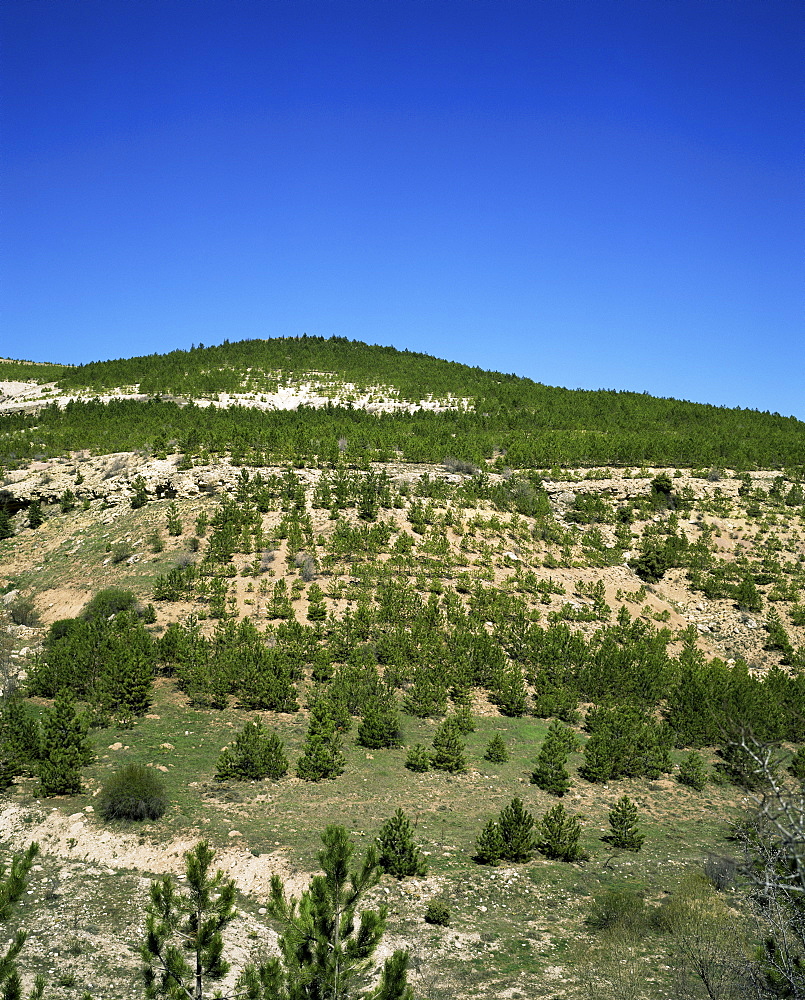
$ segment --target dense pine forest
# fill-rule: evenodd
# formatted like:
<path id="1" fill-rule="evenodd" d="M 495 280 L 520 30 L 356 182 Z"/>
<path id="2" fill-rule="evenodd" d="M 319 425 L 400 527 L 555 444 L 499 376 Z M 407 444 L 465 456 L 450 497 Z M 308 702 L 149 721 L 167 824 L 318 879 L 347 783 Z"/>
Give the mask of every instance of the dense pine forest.
<path id="1" fill-rule="evenodd" d="M 517 376 L 487 372 L 423 355 L 333 338 L 300 337 L 236 343 L 118 361 L 99 362 L 67 369 L 47 368 L 37 379 L 54 378 L 61 392 L 82 394 L 63 411 L 54 402 L 36 412 L 0 415 L 0 462 L 8 467 L 81 449 L 102 453 L 144 449 L 181 451 L 192 457 L 235 450 L 238 460 L 253 466 L 332 459 L 340 446 L 350 457 L 374 461 L 438 462 L 449 456 L 477 463 L 496 460 L 498 468 L 604 465 L 727 466 L 742 471 L 753 468 L 802 468 L 805 457 L 805 424 L 791 417 L 703 405 L 627 392 L 570 390 L 548 387 Z M 267 412 L 248 403 L 283 386 L 300 383 L 315 380 L 334 401 L 323 410 L 303 406 L 293 411 Z M 350 405 L 350 391 L 411 401 L 435 400 L 448 409 L 371 413 Z M 237 396 L 225 409 L 200 407 L 187 402 L 224 393 Z M 125 388 L 146 398 L 96 401 L 90 396 Z M 20 365 L 14 365 L 15 378 L 22 377 Z"/>

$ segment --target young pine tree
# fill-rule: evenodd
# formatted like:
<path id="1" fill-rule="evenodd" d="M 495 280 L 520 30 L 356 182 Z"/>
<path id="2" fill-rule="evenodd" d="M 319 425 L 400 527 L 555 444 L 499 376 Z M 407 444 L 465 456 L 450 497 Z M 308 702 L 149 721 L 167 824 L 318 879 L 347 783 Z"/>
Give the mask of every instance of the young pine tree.
<path id="1" fill-rule="evenodd" d="M 608 814 L 610 833 L 604 838 L 615 847 L 635 851 L 640 850 L 645 839 L 644 835 L 638 832 L 638 811 L 636 806 L 625 794 L 616 803 Z"/>
<path id="2" fill-rule="evenodd" d="M 34 841 L 23 854 L 13 857 L 9 868 L 3 877 L 0 877 L 0 926 L 9 920 L 15 906 L 20 900 L 25 892 L 28 876 L 39 850 L 38 844 Z M 0 955 L 0 988 L 3 1000 L 22 1000 L 22 983 L 16 960 L 28 936 L 25 930 L 17 930 L 7 943 L 5 954 Z M 40 1000 L 43 994 L 46 981 L 44 975 L 38 974 L 28 995 L 28 1000 Z"/>
<path id="3" fill-rule="evenodd" d="M 503 763 L 508 761 L 509 757 L 505 741 L 500 733 L 496 733 L 492 738 L 487 745 L 484 755 L 484 759 L 493 763 Z"/>
<path id="4" fill-rule="evenodd" d="M 449 773 L 464 773 L 468 769 L 464 753 L 464 746 L 452 721 L 448 720 L 439 726 L 434 736 L 430 758 L 430 764 L 434 769 L 445 771 Z"/>
<path id="5" fill-rule="evenodd" d="M 430 767 L 430 758 L 427 748 L 422 744 L 416 744 L 409 748 L 406 755 L 405 766 L 407 769 L 417 773 L 423 773 L 429 771 Z"/>
<path id="6" fill-rule="evenodd" d="M 503 808 L 496 819 L 489 821 L 476 842 L 476 859 L 482 863 L 494 864 L 501 860 L 520 862 L 528 860 L 536 846 L 534 834 L 534 818 L 524 807 L 522 801 L 516 797 L 509 805 Z"/>
<path id="7" fill-rule="evenodd" d="M 695 751 L 691 749 L 685 756 L 679 766 L 679 771 L 677 777 L 678 782 L 697 791 L 702 791 L 706 785 L 707 779 L 706 769 L 703 761 L 700 755 Z"/>
<path id="8" fill-rule="evenodd" d="M 214 852 L 205 841 L 185 854 L 185 879 L 180 893 L 172 876 L 168 875 L 151 883 L 146 925 L 146 936 L 140 952 L 143 960 L 143 977 L 146 1000 L 180 1000 L 202 1000 L 213 997 L 211 984 L 219 981 L 229 972 L 230 964 L 223 956 L 223 931 L 237 915 L 234 905 L 235 891 L 234 881 L 220 871 L 210 874 Z"/>
<path id="9" fill-rule="evenodd" d="M 324 847 L 318 858 L 324 874 L 315 876 L 300 899 L 289 898 L 279 877 L 273 875 L 268 913 L 285 927 L 279 939 L 280 958 L 271 958 L 262 965 L 249 967 L 238 986 L 246 1000 L 356 1000 L 361 997 L 383 1000 L 414 1000 L 407 982 L 408 952 L 396 951 L 385 961 L 377 989 L 366 991 L 360 987 L 385 930 L 387 910 L 358 909 L 365 894 L 378 883 L 380 872 L 376 851 L 372 846 L 359 868 L 351 868 L 354 846 L 343 826 L 328 826 L 322 836 Z"/>
<path id="10" fill-rule="evenodd" d="M 44 523 L 44 515 L 42 510 L 41 501 L 38 497 L 34 497 L 30 501 L 27 512 L 29 528 L 36 529 Z"/>
<path id="11" fill-rule="evenodd" d="M 57 695 L 51 708 L 44 713 L 41 724 L 41 735 L 39 773 L 42 792 L 46 796 L 78 793 L 81 788 L 81 767 L 91 761 L 94 755 L 87 739 L 88 723 L 84 716 L 78 713 L 68 689 L 62 689 Z"/>
<path id="12" fill-rule="evenodd" d="M 562 803 L 559 803 L 546 812 L 541 822 L 537 838 L 538 849 L 548 858 L 571 862 L 587 859 L 587 854 L 580 846 L 581 826 L 577 818 L 567 813 Z"/>
<path id="13" fill-rule="evenodd" d="M 375 749 L 395 747 L 400 745 L 400 720 L 393 694 L 389 691 L 368 697 L 363 710 L 363 717 L 357 732 L 357 743 L 361 746 L 371 749 Z"/>
<path id="14" fill-rule="evenodd" d="M 267 778 L 278 780 L 287 774 L 288 762 L 282 741 L 276 733 L 265 730 L 261 719 L 252 722 L 247 722 L 232 747 L 223 750 L 218 760 L 215 778 L 219 781 L 234 780 L 250 780 L 255 781 Z"/>
<path id="15" fill-rule="evenodd" d="M 12 537 L 14 533 L 11 522 L 11 517 L 8 511 L 4 506 L 0 506 L 0 540 L 6 539 Z"/>
<path id="16" fill-rule="evenodd" d="M 315 782 L 325 779 L 332 779 L 343 773 L 345 764 L 341 735 L 334 719 L 327 709 L 326 698 L 316 703 L 311 713 L 302 754 L 297 762 L 296 771 L 299 778 Z"/>
<path id="17" fill-rule="evenodd" d="M 563 796 L 571 787 L 570 776 L 565 766 L 569 752 L 576 748 L 576 737 L 568 727 L 558 720 L 551 724 L 538 756 L 535 768 L 531 776 L 531 781 L 544 791 L 559 797 Z"/>
<path id="18" fill-rule="evenodd" d="M 423 876 L 427 874 L 427 866 L 418 847 L 414 843 L 412 826 L 402 809 L 397 809 L 393 817 L 384 822 L 377 836 L 378 862 L 382 870 L 400 880 L 407 876 Z"/>
<path id="19" fill-rule="evenodd" d="M 502 810 L 497 820 L 504 845 L 503 859 L 514 862 L 520 862 L 528 860 L 535 847 L 535 842 L 533 830 L 534 824 L 534 818 L 524 807 L 522 801 L 518 798 L 514 798 L 511 803 Z"/>

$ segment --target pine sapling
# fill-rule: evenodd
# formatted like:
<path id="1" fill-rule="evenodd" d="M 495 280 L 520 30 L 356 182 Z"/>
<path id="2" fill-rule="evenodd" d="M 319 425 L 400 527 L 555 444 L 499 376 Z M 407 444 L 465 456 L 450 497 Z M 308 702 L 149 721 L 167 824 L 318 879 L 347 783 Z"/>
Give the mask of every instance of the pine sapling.
<path id="1" fill-rule="evenodd" d="M 397 809 L 394 815 L 381 826 L 377 839 L 378 853 L 378 862 L 382 870 L 398 879 L 410 876 L 423 876 L 427 874 L 427 867 L 419 848 L 414 844 L 413 831 L 410 822 L 401 809 Z"/>
<path id="2" fill-rule="evenodd" d="M 448 720 L 439 726 L 434 736 L 430 758 L 430 764 L 434 769 L 445 771 L 449 773 L 464 773 L 468 769 L 464 753 L 465 748 L 452 721 Z"/>
<path id="3" fill-rule="evenodd" d="M 537 837 L 539 850 L 548 858 L 570 862 L 585 860 L 588 856 L 580 846 L 581 826 L 578 818 L 567 813 L 562 803 L 559 803 L 546 812 L 541 822 Z"/>
<path id="4" fill-rule="evenodd" d="M 604 839 L 617 848 L 635 851 L 640 850 L 645 839 L 644 835 L 638 832 L 638 811 L 636 806 L 627 795 L 623 795 L 609 812 L 608 819 L 611 831 Z"/>
<path id="5" fill-rule="evenodd" d="M 500 733 L 496 733 L 488 743 L 483 759 L 493 763 L 503 763 L 508 761 L 509 756 L 505 741 Z"/>
<path id="6" fill-rule="evenodd" d="M 423 773 L 429 771 L 430 767 L 430 758 L 428 750 L 423 744 L 416 744 L 409 748 L 406 755 L 405 766 L 407 769 L 417 773 Z"/>

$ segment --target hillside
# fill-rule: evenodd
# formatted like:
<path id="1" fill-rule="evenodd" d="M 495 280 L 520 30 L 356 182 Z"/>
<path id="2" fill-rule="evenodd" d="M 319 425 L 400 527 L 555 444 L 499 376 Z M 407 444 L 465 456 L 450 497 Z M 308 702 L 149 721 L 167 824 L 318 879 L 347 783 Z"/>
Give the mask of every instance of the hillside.
<path id="1" fill-rule="evenodd" d="M 354 460 L 440 462 L 446 457 L 497 463 L 497 468 L 609 465 L 663 466 L 802 469 L 805 452 L 805 424 L 791 417 L 689 403 L 628 392 L 570 390 L 543 386 L 528 379 L 481 370 L 419 354 L 342 340 L 302 337 L 238 343 L 134 359 L 43 370 L 40 393 L 17 402 L 11 386 L 24 369 L 11 365 L 0 414 L 0 463 L 10 467 L 40 457 L 52 457 L 87 448 L 96 453 L 136 450 L 180 450 L 195 458 L 236 450 L 237 461 L 256 467 L 292 461 L 331 461 L 338 449 Z"/>
<path id="2" fill-rule="evenodd" d="M 297 894 L 316 870 L 320 833 L 328 823 L 344 824 L 362 852 L 398 807 L 409 816 L 428 868 L 425 875 L 383 878 L 369 898 L 390 908 L 381 957 L 397 946 L 411 950 L 410 980 L 417 999 L 707 995 L 695 962 L 715 953 L 725 997 L 747 986 L 763 914 L 753 909 L 735 863 L 742 857 L 734 826 L 745 817 L 754 775 L 730 741 L 747 730 L 788 759 L 805 741 L 805 506 L 800 422 L 619 393 L 572 393 L 402 352 L 309 339 L 231 345 L 71 369 L 41 398 L 1 417 L 6 471 L 0 494 L 0 577 L 4 675 L 0 749 L 7 779 L 0 835 L 7 853 L 38 840 L 43 850 L 21 913 L 31 935 L 20 958 L 24 973 L 47 972 L 52 996 L 134 999 L 149 879 L 183 870 L 183 853 L 204 836 L 237 886 L 240 916 L 227 933 L 227 950 L 236 972 L 251 954 L 275 950 L 278 927 L 265 912 L 271 874 L 278 873 Z M 538 822 L 558 803 L 579 820 L 584 860 L 562 861 L 542 843 L 526 860 L 480 863 L 481 831 L 516 797 Z M 53 755 L 20 734 L 46 728 L 66 687 L 89 719 L 95 758 L 80 765 L 78 789 L 47 789 Z M 164 777 L 169 807 L 159 819 L 131 822 L 101 818 L 102 787 L 126 763 L 142 764 Z M 290 767 L 283 777 L 242 780 L 222 771 L 221 752 L 256 718 L 281 738 Z M 634 454 L 689 447 L 689 462 L 580 463 L 584 436 Z M 621 849 L 607 840 L 609 812 L 624 794 L 637 805 L 643 849 Z M 245 405 L 313 382 L 324 405 L 284 411 Z M 184 366 L 239 404 L 204 407 L 176 373 Z M 767 441 L 773 459 L 735 466 L 710 458 L 717 442 L 747 455 Z M 547 439 L 546 449 L 577 448 L 576 459 L 529 465 L 516 459 Z M 564 761 L 547 781 L 541 749 L 558 735 L 565 741 Z M 147 398 L 57 403 L 56 397 L 120 390 Z M 448 907 L 448 927 L 423 921 L 430 900 Z M 488 760 L 492 738 L 503 739 L 507 760 Z M 557 797 L 557 776 L 565 767 L 569 789 Z M 735 421 L 746 421 L 747 438 L 735 443 Z M 639 442 L 657 422 L 665 438 Z M 705 784 L 689 781 L 691 767 L 704 768 Z M 212 372 L 229 367 L 233 376 L 216 384 Z M 388 412 L 396 399 L 420 408 Z M 279 353 L 300 346 L 285 369 Z"/>

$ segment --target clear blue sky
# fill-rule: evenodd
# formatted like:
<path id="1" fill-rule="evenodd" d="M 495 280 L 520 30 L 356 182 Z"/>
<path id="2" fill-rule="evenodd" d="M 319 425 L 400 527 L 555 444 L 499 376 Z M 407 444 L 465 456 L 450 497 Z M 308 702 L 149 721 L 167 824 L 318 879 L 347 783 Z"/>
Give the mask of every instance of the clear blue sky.
<path id="1" fill-rule="evenodd" d="M 615 388 L 805 416 L 805 139 L 805 4 L 796 0 L 135 0 L 0 0 L 0 355 L 74 363 L 246 338 L 301 334 L 336 335 L 407 348 L 574 388 Z"/>

